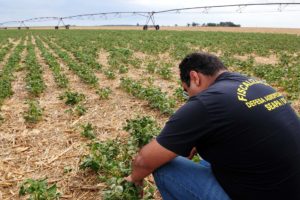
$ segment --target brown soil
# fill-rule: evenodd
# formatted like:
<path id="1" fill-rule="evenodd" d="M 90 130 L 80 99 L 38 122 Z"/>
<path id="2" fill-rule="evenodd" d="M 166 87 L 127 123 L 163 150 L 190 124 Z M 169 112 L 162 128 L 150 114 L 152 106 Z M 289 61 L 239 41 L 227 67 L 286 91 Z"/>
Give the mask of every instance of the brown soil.
<path id="1" fill-rule="evenodd" d="M 26 56 L 26 51 L 25 49 L 21 55 L 21 65 L 20 69 L 24 69 L 14 73 L 15 80 L 12 84 L 12 90 L 14 91 L 14 95 L 10 98 L 4 101 L 1 111 L 4 121 L 0 126 L 0 144 L 1 152 L 0 157 L 2 161 L 0 164 L 0 196 L 4 199 L 15 199 L 18 193 L 16 190 L 12 190 L 12 188 L 16 188 L 19 182 L 23 180 L 23 178 L 26 173 L 30 173 L 26 165 L 23 165 L 29 157 L 23 156 L 23 152 L 28 151 L 30 148 L 25 144 L 29 141 L 27 137 L 22 137 L 29 133 L 26 126 L 25 122 L 23 118 L 23 114 L 27 107 L 25 103 L 27 96 L 27 92 L 25 89 L 25 85 L 24 78 L 25 80 L 24 65 L 24 60 Z M 30 133 L 37 133 L 34 131 Z"/>
<path id="2" fill-rule="evenodd" d="M 254 57 L 255 63 L 260 64 L 267 64 L 276 65 L 278 62 L 278 57 L 277 59 L 276 55 L 272 55 L 268 57 L 263 57 L 255 55 L 251 55 Z M 242 56 L 238 55 L 235 55 L 234 58 L 244 61 L 248 59 L 249 57 L 249 55 Z"/>
<path id="3" fill-rule="evenodd" d="M 97 61 L 104 67 L 108 67 L 109 66 L 108 61 L 109 53 L 103 49 L 98 53 L 98 57 Z"/>

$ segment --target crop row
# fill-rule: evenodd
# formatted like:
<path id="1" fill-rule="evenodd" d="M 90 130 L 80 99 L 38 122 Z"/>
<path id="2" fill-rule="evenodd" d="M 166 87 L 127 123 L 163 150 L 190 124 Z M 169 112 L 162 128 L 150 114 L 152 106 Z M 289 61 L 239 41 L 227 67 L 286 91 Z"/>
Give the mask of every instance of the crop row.
<path id="1" fill-rule="evenodd" d="M 207 33 L 199 32 L 195 33 L 191 32 L 186 32 L 180 33 L 176 32 L 146 33 L 141 33 L 133 31 L 127 31 L 121 32 L 112 31 L 78 32 L 74 31 L 66 40 L 65 34 L 68 32 L 60 32 L 59 34 L 47 33 L 47 34 L 66 47 L 68 46 L 68 50 L 75 49 L 84 49 L 83 54 L 92 56 L 95 51 L 103 48 L 109 52 L 109 60 L 110 68 L 104 72 L 107 77 L 112 79 L 116 77 L 116 69 L 120 68 L 119 72 L 126 72 L 128 69 L 128 64 L 131 59 L 133 50 L 155 56 L 161 53 L 170 52 L 170 55 L 176 60 L 180 60 L 188 53 L 196 50 L 202 50 L 221 53 L 222 59 L 229 67 L 235 67 L 236 70 L 242 73 L 249 73 L 260 78 L 264 79 L 268 82 L 284 89 L 287 93 L 288 98 L 292 100 L 299 98 L 299 80 L 299 66 L 300 60 L 299 53 L 294 57 L 294 52 L 300 52 L 299 39 L 292 35 L 267 34 L 247 33 L 217 33 L 211 32 Z M 257 64 L 249 58 L 246 62 L 234 58 L 235 54 L 243 55 L 247 54 L 265 56 L 272 54 L 276 55 L 279 59 L 278 63 L 274 65 L 266 64 Z M 165 79 L 169 79 L 172 75 L 172 71 L 168 64 L 164 65 L 155 61 L 147 64 L 146 69 L 148 73 L 157 73 Z M 87 51 L 88 47 L 94 51 Z M 111 40 L 112 36 L 115 40 Z"/>
<path id="2" fill-rule="evenodd" d="M 234 67 L 238 71 L 252 75 L 266 80 L 268 83 L 273 84 L 278 87 L 282 87 L 286 92 L 287 98 L 291 100 L 295 100 L 299 99 L 300 95 L 300 59 L 296 57 L 292 57 L 287 55 L 282 55 L 278 64 L 274 65 L 266 64 L 254 64 L 254 57 L 250 56 L 246 61 L 242 61 L 234 58 L 228 57 L 222 57 L 222 61 L 228 66 Z"/>
<path id="3" fill-rule="evenodd" d="M 58 40 L 57 42 L 56 40 L 56 45 L 59 46 L 67 51 L 71 52 L 72 54 L 78 61 L 83 63 L 89 67 L 96 70 L 101 70 L 102 66 L 96 61 L 94 53 L 98 51 L 97 50 L 96 48 L 92 46 L 78 45 L 74 45 L 73 41 L 72 43 L 68 41 L 64 40 Z M 50 41 L 50 39 L 47 40 Z"/>
<path id="4" fill-rule="evenodd" d="M 155 73 L 162 77 L 163 79 L 168 80 L 172 79 L 173 75 L 172 68 L 172 63 L 159 63 L 152 61 L 151 61 L 147 64 L 146 68 L 147 72 L 153 74 Z"/>
<path id="5" fill-rule="evenodd" d="M 21 58 L 21 54 L 24 49 L 25 48 L 23 44 L 24 42 L 24 37 L 22 40 L 16 47 L 8 59 L 7 63 L 4 66 L 0 75 L 0 105 L 2 104 L 4 99 L 12 95 L 13 93 L 11 83 L 14 79 L 13 72 L 18 68 Z"/>
<path id="6" fill-rule="evenodd" d="M 140 68 L 142 65 L 142 60 L 137 58 L 133 56 L 134 52 L 130 49 L 121 47 L 111 47 L 107 50 L 109 54 L 108 59 L 109 68 L 101 70 L 108 79 L 116 79 L 116 73 L 124 74 L 128 72 L 130 66 L 136 68 Z M 61 39 L 60 37 L 55 37 L 50 39 L 56 42 L 55 43 L 65 50 L 72 53 L 79 62 L 84 63 L 94 69 L 96 65 L 97 61 L 96 62 L 97 50 L 101 47 L 97 47 L 98 42 L 87 40 L 80 39 L 72 40 Z M 172 79 L 173 75 L 173 71 L 172 70 L 173 64 L 166 62 L 162 63 L 155 61 L 151 61 L 147 66 L 145 74 L 147 73 L 156 73 L 164 79 L 168 80 Z M 96 63 L 92 64 L 89 64 L 91 60 Z M 77 57 L 76 54 L 82 55 Z M 81 58 L 89 58 L 85 60 Z"/>
<path id="7" fill-rule="evenodd" d="M 175 99 L 168 98 L 166 93 L 162 92 L 161 89 L 153 86 L 146 86 L 145 88 L 141 82 L 133 80 L 129 78 L 123 78 L 122 77 L 120 86 L 126 91 L 130 94 L 140 99 L 148 100 L 150 107 L 155 108 L 162 112 L 163 114 L 167 114 L 170 115 L 174 113 L 174 110 L 176 103 Z"/>
<path id="8" fill-rule="evenodd" d="M 32 40 L 29 40 L 27 46 L 27 55 L 25 59 L 25 66 L 28 72 L 27 71 L 26 80 L 26 87 L 30 94 L 34 96 L 39 96 L 44 90 L 46 86 L 45 85 L 42 74 L 43 72 L 40 65 L 37 62 L 35 51 L 34 47 L 31 41 Z"/>
<path id="9" fill-rule="evenodd" d="M 158 88 L 152 86 L 150 87 L 142 87 L 140 93 L 145 93 L 144 97 L 135 95 L 139 98 L 146 99 L 149 103 L 152 108 L 157 108 L 163 113 L 170 114 L 174 112 L 174 108 L 176 103 L 174 99 L 168 98 L 165 93 L 164 93 Z M 133 56 L 133 52 L 129 49 L 125 48 L 111 48 L 109 56 L 109 60 L 110 68 L 104 71 L 104 74 L 110 79 L 115 79 L 115 72 L 119 67 L 119 73 L 123 73 L 120 70 L 122 66 L 128 65 L 132 65 Z M 66 42 L 60 40 L 55 43 L 59 43 L 62 48 L 66 51 L 70 52 L 74 55 L 70 45 L 65 44 Z M 170 65 L 167 65 L 163 68 L 169 68 L 165 72 L 165 78 L 168 79 L 171 77 Z M 101 89 L 96 93 L 102 98 L 104 92 L 108 94 L 106 89 Z M 86 52 L 82 54 L 86 57 L 91 57 L 91 55 Z M 177 95 L 182 101 L 182 92 L 180 95 L 177 90 Z M 78 61 L 83 63 L 85 61 L 75 56 Z M 122 81 L 124 87 L 126 87 L 125 84 L 126 81 Z M 77 49 L 75 44 L 73 49 Z M 82 50 L 86 48 L 81 46 Z M 139 85 L 142 86 L 141 82 Z"/>
<path id="10" fill-rule="evenodd" d="M 121 73 L 127 72 L 128 68 L 125 66 L 132 65 L 137 68 L 137 63 L 134 62 L 133 53 L 130 49 L 124 48 L 111 48 L 109 52 L 109 61 L 110 67 L 103 72 L 109 79 L 115 79 L 115 72 L 118 68 L 120 74 Z M 165 94 L 158 88 L 152 87 L 146 87 L 142 89 L 147 93 L 144 97 L 138 96 L 140 98 L 148 100 L 151 107 L 159 109 L 163 113 L 170 114 L 174 112 L 173 107 L 174 109 L 176 103 L 174 99 L 167 98 Z M 59 44 L 64 50 L 72 53 L 72 55 L 76 55 L 74 49 L 78 49 L 75 43 L 73 49 L 71 43 L 68 44 L 64 41 L 60 40 L 55 42 Z M 171 72 L 170 65 L 164 65 L 161 70 L 157 70 L 165 79 L 169 79 L 171 76 Z M 102 100 L 103 96 L 107 96 L 112 91 L 108 88 L 102 88 L 97 91 L 97 93 Z M 83 57 L 90 58 L 92 57 L 90 53 L 85 52 L 82 53 Z M 79 57 L 74 56 L 78 61 L 84 63 L 84 60 Z M 182 101 L 182 92 L 180 95 L 177 91 L 177 95 Z M 80 46 L 81 49 L 85 49 L 85 46 Z M 89 66 L 93 69 L 95 67 Z M 80 52 L 83 50 L 77 50 Z"/>
<path id="11" fill-rule="evenodd" d="M 169 52 L 174 59 L 181 59 L 188 53 L 196 49 L 214 52 L 222 51 L 228 55 L 241 55 L 254 54 L 262 56 L 267 56 L 273 54 L 277 54 L 281 52 L 287 52 L 292 55 L 295 52 L 299 52 L 300 44 L 299 36 L 294 35 L 274 34 L 252 33 L 207 32 L 173 31 L 150 32 L 130 31 L 112 31 L 108 30 L 94 31 L 73 30 L 72 33 L 65 31 L 60 31 L 59 33 L 52 31 L 46 32 L 43 34 L 56 38 L 60 38 L 66 41 L 75 42 L 87 43 L 90 45 L 108 50 L 112 47 L 116 47 L 129 48 L 136 51 L 156 56 L 162 53 Z"/>
<path id="12" fill-rule="evenodd" d="M 71 91 L 69 87 L 69 81 L 65 74 L 62 71 L 60 65 L 56 60 L 56 59 L 48 50 L 40 39 L 36 38 L 36 43 L 41 52 L 44 59 L 45 59 L 46 63 L 50 68 L 51 69 L 58 87 L 66 89 L 63 94 L 59 95 L 59 99 L 64 101 L 67 106 L 69 106 L 69 108 L 66 112 L 80 116 L 84 115 L 87 111 L 86 107 L 85 107 L 83 102 L 85 98 L 85 95 L 77 92 L 75 91 Z"/>
<path id="13" fill-rule="evenodd" d="M 59 87 L 62 88 L 67 88 L 68 86 L 68 82 L 69 82 L 66 76 L 62 73 L 61 68 L 55 57 L 48 51 L 40 40 L 36 38 L 36 43 L 42 55 L 46 62 L 49 66 L 52 71 L 53 74 L 56 82 Z"/>
<path id="14" fill-rule="evenodd" d="M 12 43 L 8 43 L 8 45 L 4 47 L 1 47 L 0 52 L 0 62 L 2 62 L 6 54 L 7 56 L 7 52 L 8 53 L 11 48 L 12 50 L 13 44 Z"/>
<path id="15" fill-rule="evenodd" d="M 25 60 L 25 67 L 27 71 L 26 78 L 26 88 L 31 96 L 30 97 L 26 102 L 28 106 L 27 110 L 24 114 L 24 118 L 26 122 L 32 124 L 36 123 L 42 119 L 43 110 L 40 105 L 38 100 L 35 98 L 41 95 L 46 87 L 45 83 L 44 82 L 42 74 L 43 72 L 40 65 L 38 64 L 37 59 L 35 53 L 35 48 L 30 38 L 27 43 L 26 50 L 27 48 L 27 54 Z"/>
<path id="16" fill-rule="evenodd" d="M 98 50 L 97 46 L 91 44 L 87 42 L 74 41 L 70 41 L 62 40 L 56 37 L 55 40 L 56 44 L 65 50 L 72 53 L 73 56 L 80 62 L 85 64 L 91 68 L 97 70 L 103 71 L 105 76 L 109 79 L 116 79 L 116 71 L 118 70 L 119 73 L 126 73 L 128 70 L 128 65 L 131 64 L 135 66 L 138 66 L 137 60 L 132 59 L 132 53 L 129 49 L 112 47 L 109 51 L 109 57 L 108 64 L 111 66 L 107 69 L 103 69 L 103 67 L 98 63 L 96 59 L 98 55 L 97 54 Z"/>
<path id="17" fill-rule="evenodd" d="M 96 86 L 98 83 L 98 79 L 95 75 L 92 69 L 85 65 L 77 62 L 71 58 L 68 53 L 62 50 L 49 40 L 45 40 L 49 46 L 50 47 L 54 50 L 61 59 L 67 64 L 69 68 L 75 72 L 84 82 L 93 86 Z"/>

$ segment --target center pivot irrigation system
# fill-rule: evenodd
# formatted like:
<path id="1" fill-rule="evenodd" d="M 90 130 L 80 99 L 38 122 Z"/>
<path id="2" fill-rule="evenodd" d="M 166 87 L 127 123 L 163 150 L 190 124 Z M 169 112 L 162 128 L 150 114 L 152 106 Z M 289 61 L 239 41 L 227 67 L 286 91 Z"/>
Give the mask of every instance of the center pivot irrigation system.
<path id="1" fill-rule="evenodd" d="M 62 17 L 40 17 L 23 20 L 17 21 L 11 21 L 0 23 L 0 29 L 9 29 L 6 25 L 13 24 L 18 24 L 17 28 L 20 29 L 24 28 L 25 29 L 30 29 L 26 24 L 33 22 L 58 21 L 58 25 L 53 28 L 58 29 L 62 27 L 69 30 L 70 25 L 66 25 L 64 21 L 69 19 L 74 20 L 95 19 L 96 17 L 101 18 L 108 19 L 109 17 L 113 18 L 114 17 L 120 18 L 126 15 L 133 16 L 142 16 L 146 18 L 146 22 L 144 26 L 143 25 L 143 30 L 148 30 L 148 28 L 154 28 L 155 30 L 159 30 L 160 26 L 156 24 L 154 16 L 158 14 L 167 13 L 176 13 L 180 14 L 182 11 L 191 10 L 199 10 L 203 13 L 207 14 L 211 9 L 216 8 L 235 7 L 237 8 L 236 12 L 242 13 L 245 7 L 254 6 L 278 6 L 276 12 L 282 12 L 287 6 L 300 5 L 300 3 L 290 2 L 290 3 L 286 2 L 278 3 L 255 3 L 241 4 L 219 5 L 192 7 L 172 9 L 159 11 L 145 12 L 146 11 L 127 12 L 105 12 L 89 14 L 84 14 Z"/>

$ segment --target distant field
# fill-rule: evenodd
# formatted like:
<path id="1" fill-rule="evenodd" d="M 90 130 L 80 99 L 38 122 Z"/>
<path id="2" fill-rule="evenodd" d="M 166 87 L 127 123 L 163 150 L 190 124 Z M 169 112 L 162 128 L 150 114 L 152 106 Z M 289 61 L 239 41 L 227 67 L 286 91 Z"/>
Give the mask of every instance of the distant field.
<path id="1" fill-rule="evenodd" d="M 187 31 L 212 31 L 237 32 L 243 32 L 264 33 L 270 33 L 289 34 L 293 34 L 300 35 L 300 29 L 298 28 L 262 28 L 242 27 L 184 27 L 180 26 L 176 27 L 172 26 L 162 26 L 161 25 L 160 30 L 166 30 Z M 80 29 L 84 30 L 88 29 L 93 30 L 142 30 L 143 26 L 138 26 L 140 27 L 134 26 L 77 26 L 73 27 L 70 27 L 70 29 Z M 54 29 L 54 27 L 33 27 L 30 29 Z"/>
<path id="2" fill-rule="evenodd" d="M 25 199 L 18 196 L 20 186 L 24 180 L 46 178 L 49 184 L 56 184 L 64 199 L 133 199 L 132 188 L 122 182 L 122 178 L 129 173 L 129 165 L 134 152 L 143 144 L 156 135 L 172 113 L 184 103 L 183 92 L 178 79 L 178 64 L 186 54 L 196 51 L 205 51 L 218 55 L 230 71 L 240 72 L 266 81 L 280 91 L 288 100 L 296 111 L 300 114 L 300 44 L 299 29 L 218 28 L 161 27 L 161 31 L 137 31 L 140 27 L 119 27 L 93 27 L 92 29 L 115 29 L 117 30 L 0 30 L 0 199 Z M 146 193 L 150 198 L 161 199 L 155 189 L 152 193 L 153 181 L 150 177 L 146 182 Z M 90 27 L 75 27 L 82 29 L 91 29 Z M 273 32 L 291 34 L 275 34 Z"/>

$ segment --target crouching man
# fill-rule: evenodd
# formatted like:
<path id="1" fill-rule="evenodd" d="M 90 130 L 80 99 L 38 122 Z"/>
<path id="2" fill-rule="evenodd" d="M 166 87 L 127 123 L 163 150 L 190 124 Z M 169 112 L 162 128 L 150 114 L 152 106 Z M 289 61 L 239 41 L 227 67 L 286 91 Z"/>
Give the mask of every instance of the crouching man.
<path id="1" fill-rule="evenodd" d="M 152 172 L 158 188 L 164 200 L 191 200 L 195 199 L 208 200 L 225 200 L 229 199 L 246 200 L 300 200 L 300 122 L 295 112 L 283 97 L 265 82 L 247 77 L 236 73 L 228 72 L 226 68 L 216 56 L 205 53 L 194 53 L 187 56 L 179 65 L 180 77 L 184 90 L 189 94 L 189 99 L 168 121 L 158 137 L 143 147 L 133 161 L 132 166 L 132 173 L 125 179 L 138 185 L 142 185 L 143 179 Z M 197 151 L 204 160 L 197 163 L 190 160 Z"/>

